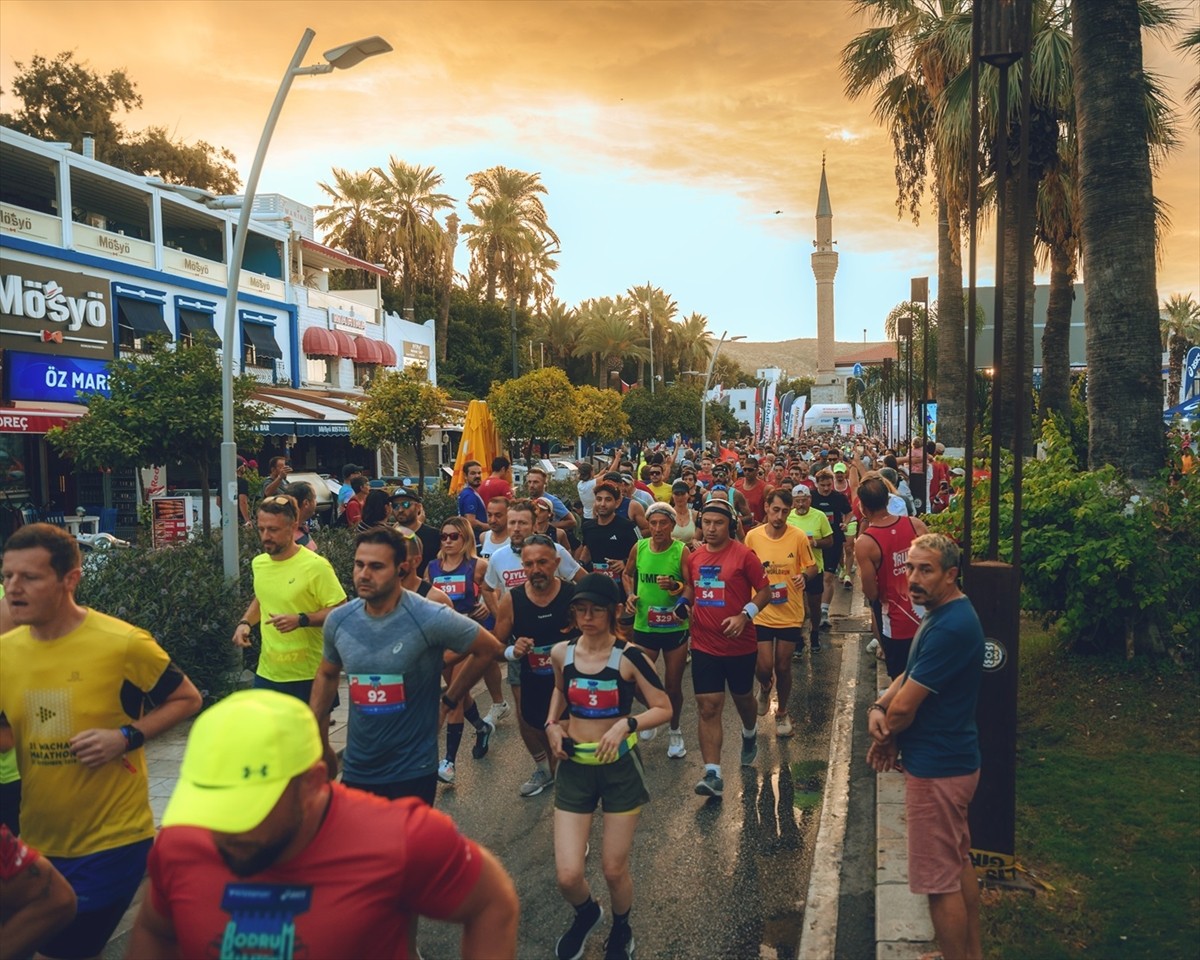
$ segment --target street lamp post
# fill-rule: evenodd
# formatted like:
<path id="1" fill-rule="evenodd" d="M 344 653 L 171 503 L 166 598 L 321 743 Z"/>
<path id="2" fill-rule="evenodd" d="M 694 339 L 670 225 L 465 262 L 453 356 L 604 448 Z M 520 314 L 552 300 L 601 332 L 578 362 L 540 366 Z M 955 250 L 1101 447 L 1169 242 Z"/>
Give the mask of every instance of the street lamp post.
<path id="1" fill-rule="evenodd" d="M 223 570 L 227 579 L 235 580 L 238 573 L 238 534 L 236 456 L 233 415 L 233 359 L 235 348 L 234 337 L 238 288 L 255 193 L 267 148 L 294 77 L 329 73 L 336 69 L 349 69 L 368 57 L 392 51 L 391 45 L 377 35 L 329 50 L 324 55 L 327 62 L 304 67 L 299 66 L 315 36 L 315 31 L 307 27 L 284 75 L 265 123 L 247 182 L 235 234 L 234 247 L 229 261 L 222 346 L 222 441 L 220 455 L 221 473 Z"/>
<path id="2" fill-rule="evenodd" d="M 705 376 L 704 386 L 701 398 L 701 454 L 705 448 L 707 442 L 706 427 L 706 416 L 707 394 L 710 387 L 710 382 L 720 350 L 727 337 L 727 330 L 721 336 L 710 360 Z M 733 341 L 745 339 L 745 335 L 738 335 L 727 339 Z"/>

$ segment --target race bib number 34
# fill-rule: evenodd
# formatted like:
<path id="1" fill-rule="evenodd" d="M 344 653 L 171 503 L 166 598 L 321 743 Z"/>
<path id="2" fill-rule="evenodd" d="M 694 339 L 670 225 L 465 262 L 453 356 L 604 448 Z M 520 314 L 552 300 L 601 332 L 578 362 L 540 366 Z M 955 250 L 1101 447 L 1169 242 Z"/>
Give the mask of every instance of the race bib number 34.
<path id="1" fill-rule="evenodd" d="M 401 712 L 406 709 L 406 699 L 404 677 L 399 674 L 351 674 L 349 678 L 349 697 L 354 708 L 365 714 L 380 714 Z"/>

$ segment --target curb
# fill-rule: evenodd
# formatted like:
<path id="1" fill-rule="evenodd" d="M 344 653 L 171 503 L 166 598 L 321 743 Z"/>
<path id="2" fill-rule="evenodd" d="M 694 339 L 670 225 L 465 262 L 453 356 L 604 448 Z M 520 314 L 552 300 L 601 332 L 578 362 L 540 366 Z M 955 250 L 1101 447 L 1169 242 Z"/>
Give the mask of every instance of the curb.
<path id="1" fill-rule="evenodd" d="M 843 634 L 842 656 L 837 699 L 831 727 L 829 759 L 826 780 L 826 796 L 822 806 L 798 952 L 799 959 L 834 957 L 837 937 L 841 879 L 849 792 L 849 782 L 859 650 L 858 634 Z"/>

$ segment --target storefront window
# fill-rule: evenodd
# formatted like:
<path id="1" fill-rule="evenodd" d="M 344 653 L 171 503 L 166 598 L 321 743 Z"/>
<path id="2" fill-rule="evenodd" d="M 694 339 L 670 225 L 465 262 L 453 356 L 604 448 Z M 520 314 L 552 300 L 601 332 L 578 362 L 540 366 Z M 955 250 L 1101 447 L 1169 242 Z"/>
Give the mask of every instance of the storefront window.
<path id="1" fill-rule="evenodd" d="M 326 384 L 331 382 L 331 378 L 330 374 L 332 363 L 325 358 L 317 357 L 308 357 L 306 368 L 306 380 L 311 383 L 317 383 Z"/>
<path id="2" fill-rule="evenodd" d="M 354 365 L 354 385 L 365 388 L 376 375 L 377 365 L 373 364 L 364 364 L 355 362 Z"/>

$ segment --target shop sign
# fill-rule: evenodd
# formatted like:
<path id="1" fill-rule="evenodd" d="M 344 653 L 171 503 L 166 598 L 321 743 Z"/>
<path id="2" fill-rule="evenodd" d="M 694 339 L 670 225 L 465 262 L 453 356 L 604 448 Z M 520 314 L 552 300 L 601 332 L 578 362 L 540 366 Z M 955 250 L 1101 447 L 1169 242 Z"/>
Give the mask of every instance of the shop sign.
<path id="1" fill-rule="evenodd" d="M 13 410 L 7 411 L 0 410 L 0 433 L 37 434 L 44 434 L 54 427 L 66 426 L 74 417 L 69 415 L 30 414 Z"/>
<path id="2" fill-rule="evenodd" d="M 64 356 L 53 357 L 10 350 L 5 352 L 6 383 L 5 390 L 7 400 L 74 403 L 87 401 L 78 395 L 99 393 L 109 397 L 109 361 L 96 358 L 79 358 Z"/>
<path id="3" fill-rule="evenodd" d="M 192 498 L 188 496 L 159 496 L 150 498 L 152 529 L 152 546 L 157 547 L 186 542 L 192 527 Z"/>
<path id="4" fill-rule="evenodd" d="M 8 349 L 16 348 L 33 353 L 66 356 L 113 357 L 113 333 L 107 281 L 97 277 L 3 259 L 0 263 L 0 336 Z"/>
<path id="5" fill-rule="evenodd" d="M 363 333 L 366 329 L 366 321 L 351 314 L 330 310 L 330 315 L 331 321 L 335 329 L 356 333 Z"/>
<path id="6" fill-rule="evenodd" d="M 404 359 L 428 364 L 430 359 L 430 347 L 426 344 L 404 341 L 403 344 Z"/>

